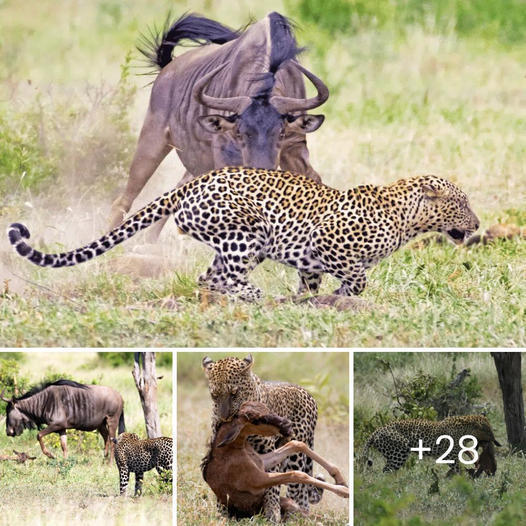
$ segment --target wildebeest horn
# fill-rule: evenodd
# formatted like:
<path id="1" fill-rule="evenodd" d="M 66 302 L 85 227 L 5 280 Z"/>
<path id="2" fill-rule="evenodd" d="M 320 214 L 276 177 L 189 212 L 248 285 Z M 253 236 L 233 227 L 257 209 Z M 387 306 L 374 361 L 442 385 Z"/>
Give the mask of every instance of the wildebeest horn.
<path id="1" fill-rule="evenodd" d="M 306 111 L 317 107 L 323 104 L 329 97 L 329 90 L 322 80 L 306 69 L 298 63 L 293 61 L 294 66 L 300 70 L 312 83 L 316 88 L 318 92 L 316 96 L 308 99 L 302 99 L 280 96 L 274 96 L 270 98 L 270 103 L 282 114 L 298 111 Z"/>
<path id="2" fill-rule="evenodd" d="M 8 399 L 4 397 L 4 392 L 5 394 L 6 387 L 4 387 L 4 388 L 0 394 L 0 399 L 8 403 L 12 401 L 12 399 Z"/>
<path id="3" fill-rule="evenodd" d="M 196 101 L 205 106 L 216 109 L 241 114 L 248 106 L 251 102 L 251 98 L 247 96 L 242 96 L 219 98 L 204 94 L 204 90 L 212 78 L 224 68 L 228 65 L 228 63 L 224 63 L 199 79 L 195 84 L 193 90 L 193 96 Z"/>

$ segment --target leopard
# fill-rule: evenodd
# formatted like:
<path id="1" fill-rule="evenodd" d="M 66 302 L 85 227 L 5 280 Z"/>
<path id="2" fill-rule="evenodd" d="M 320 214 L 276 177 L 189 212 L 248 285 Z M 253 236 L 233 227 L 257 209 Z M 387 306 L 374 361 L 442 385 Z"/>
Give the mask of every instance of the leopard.
<path id="1" fill-rule="evenodd" d="M 449 447 L 449 440 L 443 439 L 437 445 L 437 439 L 443 435 L 451 436 L 453 440 L 453 447 L 447 456 L 446 460 L 454 460 L 448 474 L 458 473 L 461 469 L 458 454 L 461 449 L 460 440 L 462 436 L 469 435 L 473 436 L 478 440 L 474 448 L 483 447 L 483 455 L 481 459 L 485 466 L 488 462 L 488 455 L 493 457 L 490 461 L 494 461 L 494 451 L 493 444 L 498 446 L 502 445 L 496 439 L 489 421 L 484 415 L 462 415 L 460 416 L 451 416 L 439 421 L 435 421 L 423 419 L 405 419 L 393 421 L 374 431 L 365 444 L 362 456 L 362 462 L 372 465 L 372 461 L 366 457 L 371 446 L 377 449 L 387 460 L 382 472 L 390 472 L 399 470 L 406 462 L 411 452 L 411 448 L 421 447 L 418 440 L 422 440 L 422 446 L 430 450 L 422 452 L 428 456 L 439 457 L 443 455 Z M 463 457 L 471 462 L 475 458 L 470 451 Z"/>
<path id="2" fill-rule="evenodd" d="M 479 227 L 479 220 L 471 208 L 466 194 L 452 182 L 434 175 L 424 175 L 405 178 L 386 185 L 363 185 L 346 190 L 339 190 L 317 182 L 303 175 L 286 171 L 237 167 L 225 167 L 205 174 L 161 196 L 144 207 L 107 234 L 80 248 L 66 252 L 52 254 L 44 253 L 29 245 L 30 232 L 24 224 L 14 223 L 8 227 L 8 239 L 19 255 L 42 267 L 59 267 L 76 265 L 101 255 L 164 217 L 172 215 L 180 231 L 211 247 L 216 252 L 212 263 L 197 281 L 201 288 L 250 302 L 261 300 L 263 292 L 247 279 L 255 267 L 268 258 L 296 268 L 299 273 L 298 294 L 317 294 L 324 274 L 330 274 L 339 280 L 340 285 L 333 294 L 348 296 L 359 295 L 367 285 L 366 271 L 419 234 L 434 231 L 444 234 L 446 238 L 459 245 L 469 238 Z"/>
<path id="3" fill-rule="evenodd" d="M 155 468 L 160 475 L 166 470 L 172 470 L 173 455 L 172 452 L 172 438 L 168 437 L 162 437 L 147 439 L 140 439 L 137 434 L 125 432 L 113 439 L 115 452 L 115 459 L 119 471 L 120 487 L 120 496 L 126 495 L 129 481 L 129 473 L 135 472 L 135 496 L 142 495 L 142 484 L 144 472 L 151 470 Z"/>
<path id="4" fill-rule="evenodd" d="M 263 381 L 252 371 L 254 360 L 251 354 L 244 358 L 228 357 L 215 361 L 206 355 L 201 362 L 206 377 L 213 406 L 211 424 L 213 437 L 221 424 L 235 416 L 244 402 L 252 401 L 264 403 L 270 412 L 289 420 L 292 426 L 292 437 L 307 444 L 312 449 L 314 445 L 314 433 L 318 416 L 317 403 L 311 394 L 303 387 L 285 382 Z M 318 503 L 322 499 L 323 490 L 302 484 L 292 484 L 287 486 L 287 497 L 296 502 L 303 511 L 308 513 L 310 505 Z M 263 515 L 272 522 L 280 522 L 281 514 L 278 486 L 266 490 L 263 502 Z M 313 470 L 313 460 L 303 454 L 293 454 L 279 466 L 274 471 L 300 470 L 312 476 Z M 271 437 L 251 436 L 248 441 L 259 454 L 267 453 L 283 445 L 280 437 Z M 222 515 L 228 516 L 227 511 L 218 501 L 218 509 Z M 324 479 L 318 474 L 317 478 Z"/>

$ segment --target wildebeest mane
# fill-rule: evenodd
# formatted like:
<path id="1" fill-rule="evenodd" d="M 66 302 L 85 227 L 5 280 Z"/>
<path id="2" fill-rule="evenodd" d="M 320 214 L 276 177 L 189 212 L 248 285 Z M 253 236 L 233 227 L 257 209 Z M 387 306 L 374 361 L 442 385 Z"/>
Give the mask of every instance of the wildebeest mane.
<path id="1" fill-rule="evenodd" d="M 269 13 L 271 49 L 269 64 L 269 71 L 256 76 L 252 80 L 261 83 L 257 91 L 251 97 L 268 97 L 273 88 L 275 83 L 275 74 L 284 62 L 288 60 L 295 59 L 305 49 L 299 47 L 293 33 L 294 25 L 291 20 L 276 12 Z"/>
<path id="2" fill-rule="evenodd" d="M 182 39 L 187 39 L 199 45 L 204 45 L 212 43 L 223 44 L 239 37 L 243 30 L 234 30 L 217 22 L 195 14 L 185 13 L 174 21 L 171 12 L 169 12 L 164 23 L 160 28 L 155 25 L 147 29 L 147 34 L 141 33 L 136 47 L 141 54 L 145 56 L 148 64 L 153 67 L 152 73 L 161 69 L 171 62 L 173 49 Z"/>
<path id="3" fill-rule="evenodd" d="M 18 401 L 26 399 L 35 395 L 41 392 L 47 388 L 51 386 L 68 386 L 87 390 L 88 386 L 71 380 L 64 379 L 60 379 L 53 382 L 47 382 L 36 385 L 33 387 L 26 393 L 19 397 L 14 399 L 14 401 Z"/>

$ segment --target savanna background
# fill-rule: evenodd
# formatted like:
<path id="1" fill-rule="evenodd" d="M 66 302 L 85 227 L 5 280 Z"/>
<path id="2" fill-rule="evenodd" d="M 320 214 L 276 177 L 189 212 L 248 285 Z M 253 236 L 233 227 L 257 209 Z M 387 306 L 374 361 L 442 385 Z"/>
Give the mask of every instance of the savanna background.
<path id="1" fill-rule="evenodd" d="M 0 525 L 50 526 L 59 524 L 86 525 L 158 524 L 172 526 L 172 489 L 169 483 L 160 480 L 155 470 L 144 474 L 143 496 L 133 499 L 135 476 L 131 474 L 127 498 L 119 497 L 119 476 L 115 461 L 110 466 L 103 458 L 104 442 L 98 432 L 83 432 L 67 430 L 69 458 L 63 459 L 58 435 L 53 433 L 44 437 L 44 442 L 56 459 L 50 459 L 43 455 L 37 440 L 37 430 L 26 430 L 19 437 L 8 437 L 5 432 L 5 403 L 0 401 L 0 455 L 13 455 L 13 449 L 37 457 L 22 465 L 10 460 L 0 461 Z M 12 396 L 12 380 L 15 376 L 21 395 L 35 384 L 65 378 L 85 383 L 95 383 L 112 387 L 123 396 L 126 431 L 136 433 L 142 438 L 146 438 L 144 418 L 139 396 L 131 373 L 133 366 L 133 353 L 99 353 L 87 352 L 46 352 L 0 353 L 0 389 L 7 386 L 4 396 Z M 157 353 L 157 373 L 164 378 L 158 381 L 158 408 L 163 436 L 172 436 L 172 353 Z"/>
<path id="2" fill-rule="evenodd" d="M 373 353 L 354 352 L 354 526 L 452 525 L 459 526 L 489 525 L 494 526 L 517 525 L 526 523 L 526 482 L 524 478 L 526 463 L 524 452 L 511 453 L 508 446 L 501 393 L 494 362 L 489 352 L 443 353 L 439 352 Z M 374 430 L 395 419 L 404 418 L 423 418 L 439 420 L 447 416 L 486 413 L 496 437 L 503 447 L 496 447 L 497 472 L 495 476 L 471 479 L 465 471 L 451 478 L 446 477 L 448 466 L 435 464 L 431 456 L 419 461 L 416 453 L 412 454 L 401 469 L 392 473 L 382 473 L 386 459 L 372 447 L 367 455 L 374 463 L 366 468 L 362 454 L 365 443 Z M 466 368 L 470 374 L 459 382 L 458 375 Z M 522 374 L 524 378 L 525 366 L 522 362 Z"/>
<path id="3" fill-rule="evenodd" d="M 422 240 L 404 248 L 369 272 L 369 284 L 362 296 L 374 307 L 359 313 L 291 304 L 274 304 L 269 298 L 295 293 L 297 273 L 282 265 L 266 262 L 253 273 L 253 280 L 267 293 L 267 302 L 258 305 L 209 303 L 199 300 L 195 280 L 211 260 L 210 250 L 188 238 L 179 236 L 173 224 L 165 228 L 157 245 L 147 245 L 138 237 L 92 263 L 69 269 L 40 269 L 14 255 L 4 237 L 0 241 L 0 345 L 9 346 L 508 346 L 524 346 L 526 249 L 524 240 L 526 172 L 526 12 L 524 0 L 329 0 L 237 1 L 100 0 L 88 2 L 65 0 L 0 0 L 0 221 L 2 229 L 15 220 L 27 224 L 36 246 L 47 251 L 72 249 L 105 233 L 110 204 L 123 187 L 148 100 L 151 77 L 136 75 L 144 71 L 133 45 L 150 24 L 162 24 L 170 8 L 174 17 L 192 10 L 236 28 L 275 9 L 295 20 L 298 43 L 307 47 L 300 60 L 328 84 L 332 96 L 320 110 L 327 116 L 322 128 L 308 138 L 312 164 L 328 184 L 343 189 L 363 183 L 384 184 L 409 175 L 432 173 L 452 179 L 466 191 L 484 229 L 496 223 L 508 223 L 523 235 L 465 248 Z M 184 171 L 175 154 L 170 153 L 135 204 L 137 208 L 177 183 Z M 335 281 L 326 277 L 323 293 L 335 289 Z"/>
<path id="4" fill-rule="evenodd" d="M 242 360 L 248 353 L 204 353 L 177 352 L 177 522 L 185 526 L 218 525 L 269 524 L 261 517 L 238 521 L 221 518 L 217 513 L 215 496 L 202 478 L 200 464 L 207 451 L 207 445 L 211 432 L 211 418 L 212 404 L 201 362 L 205 354 L 216 361 L 226 356 L 236 356 Z M 349 482 L 349 353 L 345 352 L 254 352 L 252 370 L 261 380 L 284 381 L 304 386 L 314 397 L 318 405 L 318 421 L 315 432 L 314 450 L 330 461 L 338 465 L 345 479 Z M 294 517 L 287 524 L 295 525 L 320 524 L 327 526 L 346 525 L 349 521 L 349 500 L 338 497 L 326 490 L 320 503 L 311 507 L 310 518 Z M 314 463 L 314 474 L 323 473 L 328 482 L 333 480 L 322 467 Z"/>

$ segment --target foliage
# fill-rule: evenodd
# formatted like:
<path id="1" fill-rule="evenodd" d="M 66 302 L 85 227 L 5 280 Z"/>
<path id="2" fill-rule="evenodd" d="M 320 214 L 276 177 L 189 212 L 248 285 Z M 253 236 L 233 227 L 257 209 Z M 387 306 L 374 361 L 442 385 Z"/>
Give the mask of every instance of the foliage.
<path id="1" fill-rule="evenodd" d="M 38 191 L 44 182 L 52 176 L 57 168 L 53 158 L 49 156 L 40 134 L 37 117 L 33 109 L 30 108 L 19 112 L 0 110 L 0 195 L 15 195 L 20 188 L 26 189 L 31 188 Z"/>
<path id="2" fill-rule="evenodd" d="M 394 419 L 415 418 L 438 420 L 450 416 L 474 413 L 474 405 L 482 396 L 481 386 L 476 375 L 470 374 L 468 370 L 457 371 L 457 353 L 451 353 L 451 368 L 448 376 L 443 372 L 433 373 L 425 373 L 421 370 L 403 380 L 395 377 L 391 367 L 391 355 L 376 353 L 374 359 L 377 364 L 375 370 L 381 370 L 383 374 L 391 376 L 393 385 L 389 390 L 389 397 L 391 401 L 391 406 L 377 411 L 371 416 L 369 411 L 359 406 L 354 408 L 354 421 L 355 441 L 360 444 L 376 429 L 385 425 Z M 364 363 L 359 366 L 362 371 L 364 367 L 370 368 L 371 361 L 368 356 Z M 360 355 L 360 363 L 366 355 Z M 397 356 L 393 356 L 393 361 L 398 361 Z M 442 355 L 445 362 L 447 355 Z M 370 375 L 372 370 L 368 369 Z"/>
<path id="3" fill-rule="evenodd" d="M 73 429 L 69 429 L 67 432 L 67 445 L 69 453 L 73 453 L 79 455 L 84 455 L 94 453 L 96 458 L 100 453 L 101 460 L 103 456 L 102 453 L 104 445 L 100 434 L 96 431 L 89 432 Z M 62 452 L 60 442 L 60 436 L 55 433 L 51 433 L 46 440 L 49 446 L 56 449 L 55 454 L 58 456 L 62 456 Z"/>
<path id="4" fill-rule="evenodd" d="M 173 474 L 172 470 L 164 470 L 158 475 L 157 480 L 157 492 L 160 494 L 167 494 L 171 495 L 173 491 Z"/>
<path id="5" fill-rule="evenodd" d="M 462 37 L 473 37 L 508 44 L 522 43 L 526 38 L 526 12 L 522 0 L 496 0 L 489 2 L 485 0 L 472 0 L 468 2 L 461 0 L 377 0 L 373 2 L 366 0 L 328 0 L 322 3 L 312 0 L 290 0 L 286 3 L 291 11 L 298 13 L 300 20 L 324 29 L 329 33 L 355 34 L 361 31 L 372 29 L 394 31 L 403 34 L 411 28 L 415 26 L 445 34 L 453 32 Z"/>
<path id="6" fill-rule="evenodd" d="M 315 399 L 318 406 L 318 411 L 320 415 L 325 415 L 332 419 L 345 422 L 348 420 L 349 408 L 349 399 L 346 392 L 340 392 L 331 384 L 332 374 L 328 371 L 317 373 L 314 377 L 302 379 L 299 384 L 307 390 Z"/>
<path id="7" fill-rule="evenodd" d="M 130 65 L 131 57 L 128 52 L 121 67 L 121 76 L 116 85 L 110 86 L 103 82 L 99 85 L 87 85 L 83 93 L 64 91 L 54 88 L 45 93 L 38 93 L 23 104 L 0 110 L 0 192 L 10 197 L 8 202 L 44 193 L 47 197 L 62 198 L 65 190 L 79 195 L 88 190 L 97 193 L 114 186 L 117 178 L 127 171 L 134 139 L 130 127 L 129 109 L 135 95 L 136 88 L 130 83 Z M 49 192 L 50 183 L 56 188 L 62 186 L 63 192 Z"/>
<path id="8" fill-rule="evenodd" d="M 132 368 L 134 361 L 134 353 L 129 351 L 111 352 L 102 351 L 97 353 L 100 361 L 113 367 L 127 366 Z M 156 365 L 160 367 L 166 367 L 170 368 L 172 365 L 172 352 L 156 352 Z"/>
<path id="9" fill-rule="evenodd" d="M 112 367 L 116 367 L 125 366 L 132 367 L 134 362 L 133 352 L 109 352 L 103 351 L 97 353 L 99 360 L 104 363 Z"/>
<path id="10" fill-rule="evenodd" d="M 6 398 L 23 394 L 27 389 L 29 382 L 28 378 L 20 375 L 20 361 L 13 359 L 0 359 L 0 390 Z M 0 413 L 5 413 L 6 402 L 0 400 Z"/>

